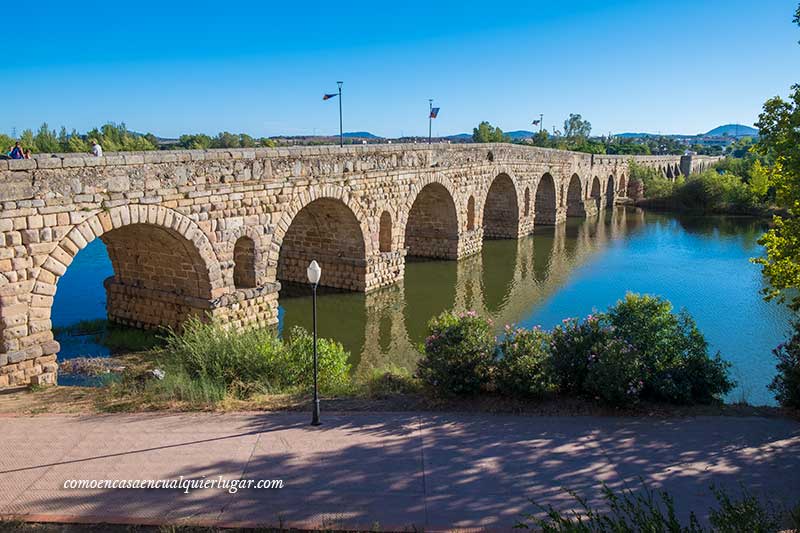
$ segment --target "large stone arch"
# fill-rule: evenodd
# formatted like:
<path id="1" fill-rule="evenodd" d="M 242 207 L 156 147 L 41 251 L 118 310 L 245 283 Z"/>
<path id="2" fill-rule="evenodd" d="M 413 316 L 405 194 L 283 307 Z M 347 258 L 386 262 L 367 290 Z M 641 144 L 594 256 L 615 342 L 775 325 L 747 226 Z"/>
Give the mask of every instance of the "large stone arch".
<path id="1" fill-rule="evenodd" d="M 557 221 L 557 200 L 555 180 L 551 174 L 545 173 L 539 181 L 536 188 L 534 208 L 534 221 L 535 225 L 555 225 Z"/>
<path id="2" fill-rule="evenodd" d="M 620 177 L 618 191 L 618 195 L 621 197 L 626 197 L 628 196 L 627 191 L 627 184 L 626 177 L 623 173 Z"/>
<path id="3" fill-rule="evenodd" d="M 497 239 L 517 238 L 519 234 L 519 206 L 517 192 L 515 184 L 511 177 L 506 173 L 501 173 L 494 178 L 487 192 L 484 204 L 482 221 L 484 238 Z"/>
<path id="4" fill-rule="evenodd" d="M 141 328 L 177 327 L 190 315 L 202 316 L 212 308 L 211 301 L 228 291 L 218 259 L 209 239 L 193 220 L 171 209 L 158 206 L 118 206 L 92 214 L 72 228 L 43 262 L 33 287 L 29 319 L 29 334 L 48 333 L 52 339 L 49 316 L 59 281 L 79 252 L 98 237 L 105 243 L 115 275 L 105 280 L 108 315 L 110 321 Z"/>
<path id="5" fill-rule="evenodd" d="M 567 208 L 566 213 L 567 217 L 585 217 L 586 213 L 585 209 L 581 182 L 580 178 L 577 174 L 573 174 L 569 181 L 569 185 L 567 190 L 566 199 Z"/>
<path id="6" fill-rule="evenodd" d="M 611 175 L 607 178 L 605 195 L 606 201 L 606 206 L 610 208 L 614 207 L 615 191 L 615 182 L 614 177 L 615 176 Z"/>
<path id="7" fill-rule="evenodd" d="M 276 278 L 283 283 L 294 284 L 308 284 L 306 270 L 311 260 L 316 260 L 323 271 L 319 285 L 327 287 L 363 292 L 367 290 L 367 258 L 374 253 L 372 240 L 365 237 L 370 231 L 361 212 L 352 202 L 344 190 L 338 189 L 334 192 L 322 190 L 320 194 L 304 194 L 297 198 L 282 216 L 275 233 L 270 251 L 270 262 L 274 259 L 276 267 Z"/>
<path id="8" fill-rule="evenodd" d="M 460 256 L 459 243 L 459 230 L 462 226 L 459 215 L 460 211 L 451 185 L 448 181 L 428 180 L 428 182 L 414 188 L 406 203 L 403 231 L 403 244 L 407 251 L 407 256 L 446 259 L 456 259 Z"/>

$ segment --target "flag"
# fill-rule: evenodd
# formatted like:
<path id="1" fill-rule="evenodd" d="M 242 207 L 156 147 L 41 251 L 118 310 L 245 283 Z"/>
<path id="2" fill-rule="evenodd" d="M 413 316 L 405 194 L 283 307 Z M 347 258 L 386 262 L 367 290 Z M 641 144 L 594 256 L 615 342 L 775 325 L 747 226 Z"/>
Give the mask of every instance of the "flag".
<path id="1" fill-rule="evenodd" d="M 324 94 L 323 99 L 323 100 L 327 100 L 335 97 L 339 95 L 336 93 L 332 93 L 334 94 Z"/>
<path id="2" fill-rule="evenodd" d="M 437 118 L 440 108 L 436 107 L 437 108 L 432 108 L 430 112 L 430 118 L 433 119 Z"/>
<path id="3" fill-rule="evenodd" d="M 539 125 L 541 121 L 539 120 L 534 120 L 533 122 L 532 120 L 532 125 Z"/>

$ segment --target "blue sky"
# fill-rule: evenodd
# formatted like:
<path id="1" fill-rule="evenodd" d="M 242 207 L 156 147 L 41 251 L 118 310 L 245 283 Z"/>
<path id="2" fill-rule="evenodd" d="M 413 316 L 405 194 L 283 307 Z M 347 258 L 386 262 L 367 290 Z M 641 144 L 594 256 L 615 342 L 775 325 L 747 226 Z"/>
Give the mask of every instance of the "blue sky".
<path id="1" fill-rule="evenodd" d="M 766 97 L 787 94 L 792 83 L 800 82 L 800 30 L 790 22 L 797 0 L 549 1 L 504 2 L 348 0 L 344 1 L 162 2 L 69 2 L 42 0 L 21 7 L 23 17 L 4 25 L 5 56 L 0 64 L 0 132 L 36 128 L 41 122 L 83 130 L 108 121 L 124 121 L 132 129 L 170 137 L 187 132 L 243 131 L 257 136 L 283 134 L 331 134 L 339 131 L 336 100 L 322 102 L 322 93 L 335 91 L 336 80 L 344 80 L 345 131 L 369 131 L 383 136 L 427 135 L 427 98 L 442 109 L 433 133 L 444 135 L 468 131 L 483 119 L 508 130 L 531 129 L 530 122 L 544 112 L 545 127 L 560 126 L 571 111 L 593 122 L 593 134 L 628 131 L 698 133 L 727 122 L 753 123 Z"/>

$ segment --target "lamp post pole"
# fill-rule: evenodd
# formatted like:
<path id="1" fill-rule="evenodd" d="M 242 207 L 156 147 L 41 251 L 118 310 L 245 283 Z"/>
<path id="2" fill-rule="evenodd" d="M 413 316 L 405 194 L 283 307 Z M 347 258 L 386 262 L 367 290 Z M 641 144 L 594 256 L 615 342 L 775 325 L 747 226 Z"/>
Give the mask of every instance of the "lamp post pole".
<path id="1" fill-rule="evenodd" d="M 343 147 L 343 132 L 342 109 L 342 88 L 343 82 L 338 80 L 337 85 L 338 85 L 339 103 L 340 127 L 340 147 Z"/>
<path id="2" fill-rule="evenodd" d="M 313 409 L 311 425 L 316 426 L 321 424 L 320 419 L 320 405 L 318 391 L 318 363 L 317 340 L 317 315 L 316 311 L 317 303 L 317 284 L 315 283 L 312 287 L 312 291 L 313 309 L 312 313 L 313 331 L 313 372 L 314 386 Z"/>
<path id="3" fill-rule="evenodd" d="M 316 261 L 312 261 L 307 270 L 308 279 L 312 286 L 312 318 L 313 340 L 313 381 L 314 387 L 311 425 L 316 426 L 320 425 L 320 409 L 318 389 L 318 362 L 317 339 L 317 314 L 316 310 L 317 304 L 317 287 L 321 274 L 321 269 Z"/>
<path id="4" fill-rule="evenodd" d="M 540 127 L 540 134 L 543 130 L 543 115 L 544 114 L 540 113 L 540 119 L 539 123 Z"/>

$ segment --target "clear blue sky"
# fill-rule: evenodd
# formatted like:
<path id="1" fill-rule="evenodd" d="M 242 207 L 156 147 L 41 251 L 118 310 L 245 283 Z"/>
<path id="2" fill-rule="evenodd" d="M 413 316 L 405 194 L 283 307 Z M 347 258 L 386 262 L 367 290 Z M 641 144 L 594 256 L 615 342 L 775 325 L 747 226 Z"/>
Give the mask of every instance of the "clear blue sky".
<path id="1" fill-rule="evenodd" d="M 433 133 L 444 135 L 468 131 L 482 119 L 508 130 L 531 129 L 530 122 L 544 112 L 546 128 L 561 124 L 570 111 L 580 113 L 592 122 L 594 133 L 633 131 L 698 133 L 727 122 L 753 123 L 766 97 L 787 94 L 792 83 L 800 82 L 800 30 L 790 22 L 798 0 L 548 1 L 493 2 L 344 0 L 340 1 L 114 2 L 41 0 L 17 5 L 22 15 L 4 19 L 4 57 L 0 65 L 0 132 L 36 128 L 42 121 L 83 131 L 107 121 L 125 121 L 131 129 L 170 137 L 186 132 L 246 132 L 257 136 L 281 134 L 328 134 L 338 132 L 337 101 L 322 102 L 322 93 L 335 91 L 335 80 L 344 80 L 345 131 L 369 131 L 383 136 L 427 135 L 427 99 L 432 97 L 441 110 Z"/>

